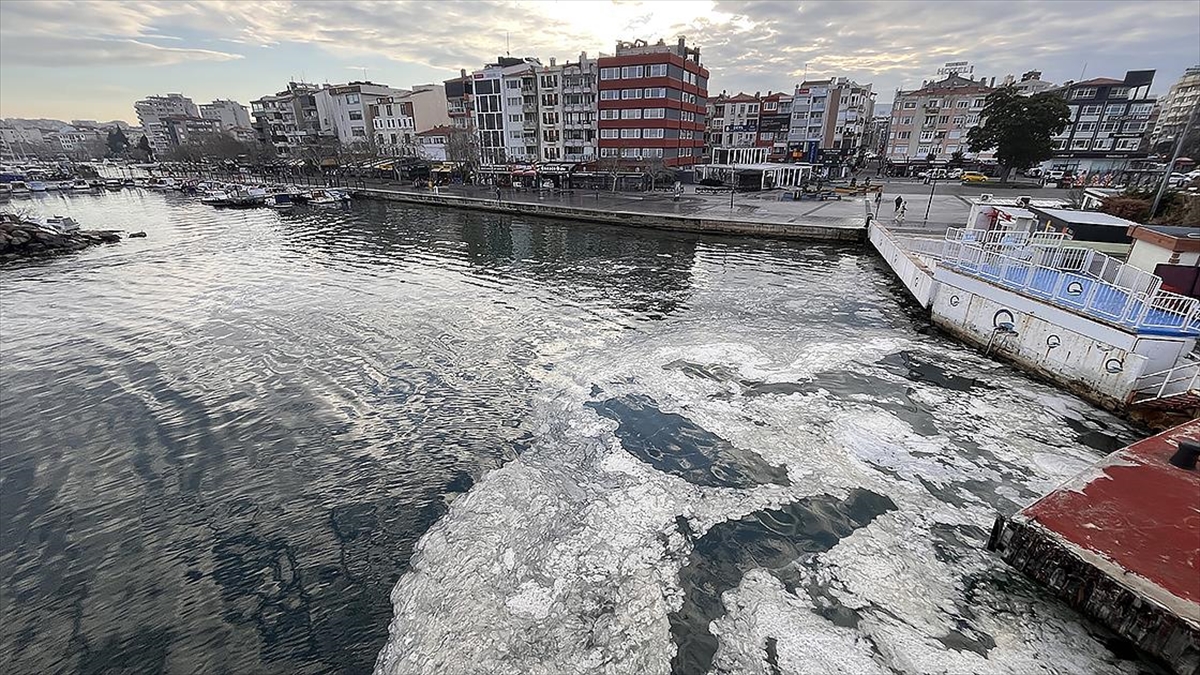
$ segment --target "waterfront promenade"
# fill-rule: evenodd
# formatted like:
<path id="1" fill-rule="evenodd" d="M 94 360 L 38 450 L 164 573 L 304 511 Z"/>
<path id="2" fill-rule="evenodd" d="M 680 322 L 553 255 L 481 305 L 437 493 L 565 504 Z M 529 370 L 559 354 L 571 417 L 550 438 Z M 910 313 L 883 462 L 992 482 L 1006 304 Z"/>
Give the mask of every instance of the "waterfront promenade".
<path id="1" fill-rule="evenodd" d="M 866 197 L 846 197 L 821 201 L 791 201 L 783 191 L 735 194 L 731 202 L 729 193 L 698 193 L 695 186 L 687 186 L 677 202 L 670 192 L 642 192 L 636 193 L 583 190 L 525 190 L 503 189 L 497 194 L 493 186 L 460 186 L 440 187 L 437 191 L 400 186 L 394 183 L 364 182 L 353 188 L 355 196 L 501 212 L 564 218 L 631 226 L 713 233 L 761 235 L 786 238 L 849 241 L 862 241 L 865 237 L 868 214 L 874 214 L 877 207 L 873 200 Z M 956 195 L 935 196 L 931 209 L 929 225 L 933 227 L 961 224 L 968 210 L 968 204 Z M 895 208 L 889 199 L 878 205 L 882 217 L 890 219 Z M 910 201 L 908 220 L 912 220 L 915 209 Z"/>

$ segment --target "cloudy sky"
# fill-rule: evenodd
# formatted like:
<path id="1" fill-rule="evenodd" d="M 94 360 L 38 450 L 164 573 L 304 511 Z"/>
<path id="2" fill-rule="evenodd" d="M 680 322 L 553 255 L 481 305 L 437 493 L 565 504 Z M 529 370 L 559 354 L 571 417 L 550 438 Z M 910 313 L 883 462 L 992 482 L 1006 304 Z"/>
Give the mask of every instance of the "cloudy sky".
<path id="1" fill-rule="evenodd" d="M 1157 69 L 1154 91 L 1163 92 L 1189 66 L 1200 63 L 1200 3 L 1195 0 L 1148 2 L 986 2 L 965 0 L 928 2 L 820 2 L 693 0 L 550 0 L 535 3 L 487 0 L 384 3 L 343 1 L 77 2 L 62 0 L 3 0 L 0 4 L 0 117 L 42 117 L 134 120 L 131 103 L 145 95 L 179 91 L 202 103 L 217 97 L 244 102 L 283 88 L 289 79 L 334 83 L 363 78 L 396 86 L 442 80 L 510 50 L 512 54 L 575 59 L 580 51 L 611 53 L 616 39 L 672 40 L 682 33 L 701 47 L 703 61 L 713 74 L 709 91 L 791 89 L 808 72 L 810 77 L 845 76 L 873 83 L 881 101 L 890 101 L 895 87 L 913 87 L 947 61 L 970 60 L 978 73 L 998 78 L 1036 68 L 1055 83 L 1085 75 L 1121 77 L 1129 69 Z"/>

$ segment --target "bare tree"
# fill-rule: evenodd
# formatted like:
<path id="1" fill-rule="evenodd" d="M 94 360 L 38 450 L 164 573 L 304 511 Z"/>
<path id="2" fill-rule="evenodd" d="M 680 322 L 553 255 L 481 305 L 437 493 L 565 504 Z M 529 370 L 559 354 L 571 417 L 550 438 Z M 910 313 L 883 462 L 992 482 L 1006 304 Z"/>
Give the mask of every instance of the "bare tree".
<path id="1" fill-rule="evenodd" d="M 466 129 L 456 129 L 447 136 L 446 155 L 448 160 L 459 165 L 468 177 L 476 177 L 480 164 L 480 157 L 478 139 L 474 133 Z"/>

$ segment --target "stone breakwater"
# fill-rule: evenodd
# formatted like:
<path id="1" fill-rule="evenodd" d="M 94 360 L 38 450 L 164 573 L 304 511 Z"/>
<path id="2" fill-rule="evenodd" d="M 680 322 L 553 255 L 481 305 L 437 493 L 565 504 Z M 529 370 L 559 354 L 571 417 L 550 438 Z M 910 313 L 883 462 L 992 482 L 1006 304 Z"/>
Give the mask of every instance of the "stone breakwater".
<path id="1" fill-rule="evenodd" d="M 94 231 L 80 230 L 64 233 L 55 232 L 36 223 L 24 222 L 1 222 L 0 227 L 0 264 L 17 260 L 75 252 L 103 243 L 114 243 L 120 241 L 121 235 L 115 231 Z"/>

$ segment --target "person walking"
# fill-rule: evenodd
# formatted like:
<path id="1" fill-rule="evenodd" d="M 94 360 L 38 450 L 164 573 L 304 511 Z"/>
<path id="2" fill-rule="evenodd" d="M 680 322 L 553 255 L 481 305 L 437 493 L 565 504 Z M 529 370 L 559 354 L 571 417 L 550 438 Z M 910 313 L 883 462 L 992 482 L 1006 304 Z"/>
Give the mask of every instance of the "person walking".
<path id="1" fill-rule="evenodd" d="M 876 213 L 877 215 L 880 208 L 882 197 L 882 188 L 876 192 L 875 199 Z"/>
<path id="2" fill-rule="evenodd" d="M 899 211 L 904 202 L 903 198 L 898 195 L 894 201 L 895 206 L 893 211 Z"/>

